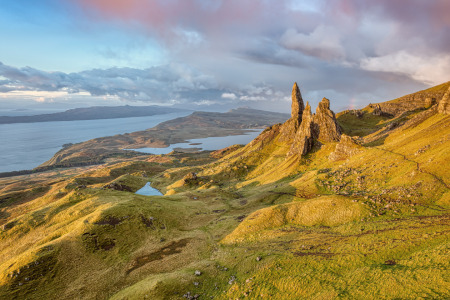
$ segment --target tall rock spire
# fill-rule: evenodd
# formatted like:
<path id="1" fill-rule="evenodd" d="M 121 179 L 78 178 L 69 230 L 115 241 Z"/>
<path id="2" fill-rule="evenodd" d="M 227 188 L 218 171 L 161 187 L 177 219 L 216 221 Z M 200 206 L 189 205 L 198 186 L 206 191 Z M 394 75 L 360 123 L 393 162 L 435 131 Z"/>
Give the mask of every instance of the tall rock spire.
<path id="1" fill-rule="evenodd" d="M 311 107 L 307 101 L 306 107 L 303 111 L 301 124 L 296 134 L 293 142 L 289 151 L 287 155 L 290 156 L 296 154 L 304 155 L 308 153 L 312 149 L 314 141 L 313 132 L 313 119 L 314 115 L 311 112 Z"/>
<path id="2" fill-rule="evenodd" d="M 297 120 L 299 126 L 302 120 L 302 116 L 304 109 L 304 103 L 298 86 L 296 82 L 295 82 L 292 89 L 292 98 L 291 115 L 291 119 L 296 120 Z"/>
<path id="3" fill-rule="evenodd" d="M 304 109 L 304 105 L 302 97 L 298 86 L 296 82 L 295 82 L 292 89 L 292 99 L 291 114 L 291 118 L 284 123 L 280 130 L 281 132 L 280 141 L 292 141 L 299 127 L 302 122 L 302 117 Z"/>

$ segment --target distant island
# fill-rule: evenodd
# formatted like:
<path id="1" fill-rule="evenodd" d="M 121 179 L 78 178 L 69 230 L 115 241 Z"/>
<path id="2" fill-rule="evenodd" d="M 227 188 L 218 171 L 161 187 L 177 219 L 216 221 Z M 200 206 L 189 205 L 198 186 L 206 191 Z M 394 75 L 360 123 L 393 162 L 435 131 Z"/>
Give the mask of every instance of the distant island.
<path id="1" fill-rule="evenodd" d="M 0 124 L 25 123 L 44 122 L 63 121 L 89 120 L 139 117 L 148 116 L 178 112 L 189 111 L 184 109 L 180 109 L 158 106 L 132 106 L 126 105 L 124 106 L 100 106 L 70 109 L 66 111 L 57 113 L 43 114 L 28 116 L 0 116 Z"/>

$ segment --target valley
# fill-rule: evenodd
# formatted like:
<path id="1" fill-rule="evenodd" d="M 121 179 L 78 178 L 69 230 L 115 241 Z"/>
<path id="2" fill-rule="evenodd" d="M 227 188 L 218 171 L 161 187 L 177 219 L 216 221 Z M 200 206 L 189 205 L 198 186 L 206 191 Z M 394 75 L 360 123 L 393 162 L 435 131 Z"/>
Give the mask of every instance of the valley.
<path id="1" fill-rule="evenodd" d="M 449 272 L 450 264 L 450 81 L 438 86 L 393 100 L 335 114 L 330 108 L 330 100 L 323 98 L 315 112 L 303 98 L 296 83 L 292 90 L 292 111 L 290 117 L 264 112 L 252 120 L 246 108 L 223 114 L 200 113 L 164 123 L 145 131 L 90 140 L 63 149 L 41 167 L 43 172 L 0 179 L 0 298 L 9 299 L 448 299 L 450 288 Z M 176 151 L 163 155 L 120 155 L 125 148 L 160 147 L 198 137 L 238 134 L 248 128 L 267 127 L 252 142 L 215 151 L 188 152 Z M 148 196 L 135 194 L 149 182 L 164 195 Z"/>

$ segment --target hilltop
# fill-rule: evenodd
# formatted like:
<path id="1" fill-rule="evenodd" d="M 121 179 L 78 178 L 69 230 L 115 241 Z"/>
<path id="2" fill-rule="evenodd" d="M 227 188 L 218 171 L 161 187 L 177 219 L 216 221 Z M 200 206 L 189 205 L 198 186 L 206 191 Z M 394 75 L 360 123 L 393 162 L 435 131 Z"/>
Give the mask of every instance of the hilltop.
<path id="1" fill-rule="evenodd" d="M 269 126 L 253 142 L 241 147 L 240 144 L 213 152 L 182 153 L 113 159 L 103 165 L 39 173 L 1 180 L 0 298 L 17 299 L 449 299 L 450 284 L 448 280 L 450 261 L 450 86 L 443 93 L 441 86 L 427 92 L 426 98 L 436 99 L 410 106 L 401 99 L 335 114 L 330 110 L 330 100 L 324 97 L 315 111 L 304 101 L 297 84 L 292 87 L 292 111 L 289 120 Z M 171 135 L 179 130 L 184 134 L 172 137 L 173 141 L 185 134 L 182 123 L 196 126 L 208 120 L 207 114 L 198 119 L 198 114 L 179 123 L 167 123 L 161 127 L 172 130 Z M 133 193 L 150 181 L 164 196 L 144 196 Z M 416 99 L 413 94 L 402 99 Z"/>

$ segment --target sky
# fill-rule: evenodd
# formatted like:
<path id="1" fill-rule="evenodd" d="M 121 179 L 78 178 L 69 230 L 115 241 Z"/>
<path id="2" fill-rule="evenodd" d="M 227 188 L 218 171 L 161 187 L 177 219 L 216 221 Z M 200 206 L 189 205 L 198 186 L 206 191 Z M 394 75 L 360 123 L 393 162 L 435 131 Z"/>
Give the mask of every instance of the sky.
<path id="1" fill-rule="evenodd" d="M 363 107 L 370 103 L 385 101 L 439 84 L 450 80 L 450 0 L 328 0 L 38 0 L 0 0 L 0 109 L 47 108 L 61 109 L 99 105 L 159 105 L 188 108 L 198 110 L 221 110 L 242 106 L 284 112 L 289 112 L 291 88 L 294 82 L 298 82 L 304 99 L 314 106 L 324 97 L 329 98 L 334 111 Z"/>

